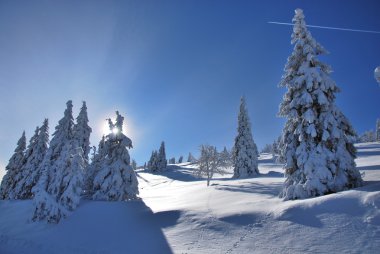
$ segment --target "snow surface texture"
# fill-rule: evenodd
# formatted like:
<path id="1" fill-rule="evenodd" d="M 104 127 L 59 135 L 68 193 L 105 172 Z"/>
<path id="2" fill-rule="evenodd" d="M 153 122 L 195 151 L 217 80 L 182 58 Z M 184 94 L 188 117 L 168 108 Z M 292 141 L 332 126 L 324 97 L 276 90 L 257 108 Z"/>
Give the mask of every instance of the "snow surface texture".
<path id="1" fill-rule="evenodd" d="M 330 67 L 318 60 L 318 56 L 325 54 L 325 50 L 311 35 L 307 29 L 302 9 L 297 9 L 293 20 L 294 24 L 292 38 L 294 49 L 285 67 L 285 72 L 280 83 L 280 87 L 286 87 L 287 91 L 280 106 L 280 116 L 288 118 L 283 130 L 281 155 L 285 160 L 285 173 L 287 178 L 281 196 L 285 199 L 300 199 L 317 196 L 361 186 L 362 182 L 361 175 L 355 167 L 355 149 L 353 145 L 356 135 L 349 121 L 335 105 L 335 94 L 340 91 L 336 84 L 329 76 L 331 72 Z"/>
<path id="2" fill-rule="evenodd" d="M 259 160 L 260 177 L 241 179 L 230 179 L 233 173 L 232 169 L 223 177 L 216 175 L 210 186 L 206 187 L 205 181 L 194 177 L 192 173 L 194 164 L 186 163 L 168 166 L 167 170 L 160 175 L 138 170 L 138 176 L 141 200 L 120 202 L 83 201 L 73 214 L 56 225 L 43 222 L 30 223 L 32 200 L 0 201 L 0 254 L 25 253 L 55 254 L 71 253 L 75 254 L 94 253 L 114 254 L 123 253 L 287 253 L 378 253 L 380 246 L 380 142 L 357 144 L 358 156 L 356 162 L 361 173 L 365 173 L 363 187 L 329 195 L 304 200 L 284 201 L 278 197 L 284 181 L 282 165 L 273 162 L 272 155 L 262 154 Z"/>

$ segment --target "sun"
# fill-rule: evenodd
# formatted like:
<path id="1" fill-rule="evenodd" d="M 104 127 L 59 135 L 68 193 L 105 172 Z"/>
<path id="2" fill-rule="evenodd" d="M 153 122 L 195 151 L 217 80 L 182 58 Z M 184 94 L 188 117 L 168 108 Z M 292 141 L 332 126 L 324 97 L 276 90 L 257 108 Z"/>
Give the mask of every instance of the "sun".
<path id="1" fill-rule="evenodd" d="M 117 134 L 119 133 L 119 129 L 116 127 L 115 126 L 112 130 L 112 133 L 116 135 Z"/>

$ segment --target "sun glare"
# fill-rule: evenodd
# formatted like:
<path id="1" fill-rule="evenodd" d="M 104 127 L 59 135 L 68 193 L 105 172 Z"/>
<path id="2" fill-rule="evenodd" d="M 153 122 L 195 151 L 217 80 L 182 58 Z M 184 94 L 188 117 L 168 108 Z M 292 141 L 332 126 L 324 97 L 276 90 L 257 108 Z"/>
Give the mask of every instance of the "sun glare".
<path id="1" fill-rule="evenodd" d="M 119 129 L 116 127 L 115 126 L 112 130 L 113 135 L 114 134 L 118 134 L 119 133 Z"/>

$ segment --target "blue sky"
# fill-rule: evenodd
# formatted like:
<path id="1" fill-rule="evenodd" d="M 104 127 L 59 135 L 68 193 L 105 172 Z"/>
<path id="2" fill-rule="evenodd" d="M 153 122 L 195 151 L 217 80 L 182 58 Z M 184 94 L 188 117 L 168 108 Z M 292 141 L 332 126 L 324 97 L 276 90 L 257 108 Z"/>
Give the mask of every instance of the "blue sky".
<path id="1" fill-rule="evenodd" d="M 293 49 L 290 44 L 291 26 L 269 25 L 268 21 L 291 22 L 295 8 L 303 8 L 308 24 L 380 31 L 380 3 L 376 1 L 270 1 L 263 1 L 0 1 L 0 142 L 0 178 L 23 130 L 29 139 L 37 125 L 41 124 L 45 116 L 50 119 L 50 134 L 63 114 L 66 100 L 73 99 L 74 113 L 78 113 L 82 99 L 87 102 L 92 130 L 91 144 L 96 146 L 103 132 L 105 119 L 114 116 L 114 111 L 119 110 L 126 118 L 126 134 L 134 141 L 134 148 L 130 152 L 139 164 L 149 159 L 151 151 L 158 148 L 162 139 L 167 143 L 167 157 L 182 155 L 186 157 L 189 151 L 197 154 L 198 146 L 203 143 L 231 147 L 236 131 L 239 96 L 246 96 L 254 138 L 260 148 L 280 135 L 285 120 L 275 116 L 285 90 L 277 87 L 287 58 Z M 321 59 L 331 65 L 334 71 L 332 76 L 342 91 L 337 97 L 337 103 L 359 133 L 374 128 L 376 118 L 380 117 L 380 89 L 373 76 L 373 71 L 380 63 L 380 34 L 358 33 L 310 28 L 311 34 L 331 53 Z"/>

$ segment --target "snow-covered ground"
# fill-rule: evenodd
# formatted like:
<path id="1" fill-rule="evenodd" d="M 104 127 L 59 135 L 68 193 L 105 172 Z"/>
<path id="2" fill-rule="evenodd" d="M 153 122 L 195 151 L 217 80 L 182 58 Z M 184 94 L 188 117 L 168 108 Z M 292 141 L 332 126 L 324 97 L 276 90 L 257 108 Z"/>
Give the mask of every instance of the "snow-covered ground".
<path id="1" fill-rule="evenodd" d="M 206 181 L 197 179 L 191 175 L 192 164 L 169 165 L 168 170 L 161 175 L 139 172 L 138 176 L 141 201 L 123 202 L 99 202 L 83 201 L 80 207 L 68 218 L 53 226 L 44 222 L 32 223 L 28 221 L 31 214 L 31 201 L 0 201 L 0 253 L 199 253 L 378 253 L 380 248 L 380 143 L 357 144 L 358 152 L 357 166 L 364 174 L 365 186 L 357 189 L 311 199 L 285 202 L 277 197 L 284 180 L 280 164 L 274 164 L 271 156 L 263 154 L 259 163 L 260 177 L 251 179 L 231 179 L 231 173 L 216 177 L 207 188 Z"/>

